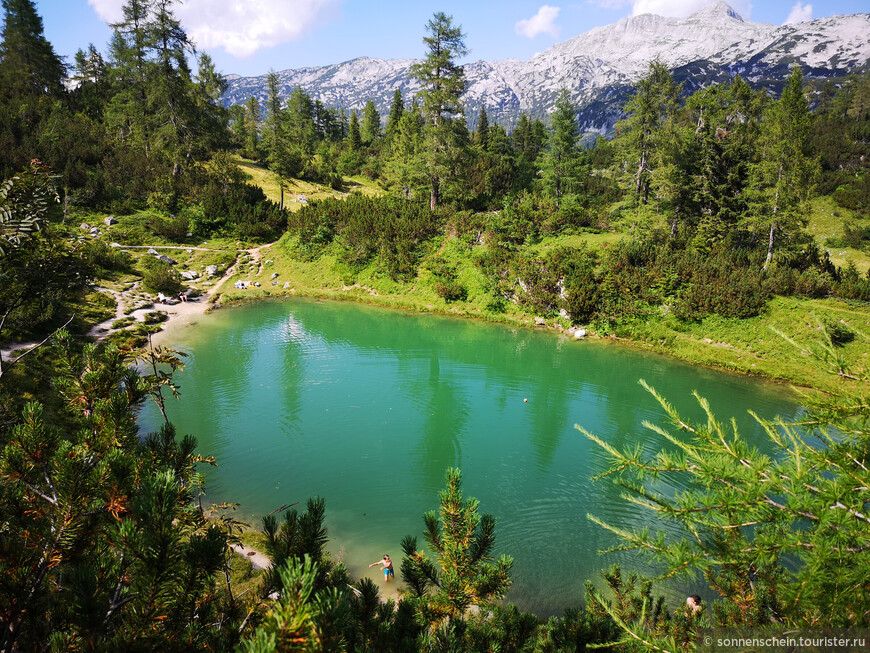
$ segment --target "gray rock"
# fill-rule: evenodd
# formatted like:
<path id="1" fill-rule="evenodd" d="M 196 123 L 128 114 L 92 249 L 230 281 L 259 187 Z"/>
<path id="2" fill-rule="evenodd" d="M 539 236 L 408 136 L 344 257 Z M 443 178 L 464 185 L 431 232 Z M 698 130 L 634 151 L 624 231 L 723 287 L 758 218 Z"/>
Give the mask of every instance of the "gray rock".
<path id="1" fill-rule="evenodd" d="M 193 281 L 199 277 L 199 272 L 192 270 L 189 270 L 181 272 L 181 277 L 187 280 Z"/>
<path id="2" fill-rule="evenodd" d="M 112 242 L 109 246 L 115 248 L 120 248 L 123 246 L 116 242 Z"/>
<path id="3" fill-rule="evenodd" d="M 290 282 L 285 282 L 283 289 L 289 289 L 290 287 Z"/>
<path id="4" fill-rule="evenodd" d="M 117 224 L 119 224 L 118 223 L 117 219 L 113 216 L 107 216 L 104 220 L 104 224 L 107 226 L 111 226 Z"/>
<path id="5" fill-rule="evenodd" d="M 582 328 L 578 328 L 574 333 L 574 337 L 577 339 L 582 339 L 586 337 L 587 335 L 587 330 Z"/>
<path id="6" fill-rule="evenodd" d="M 274 279 L 278 277 L 280 275 L 276 272 L 271 275 L 271 279 Z"/>
<path id="7" fill-rule="evenodd" d="M 193 250 L 189 248 L 186 251 L 187 254 L 192 254 L 193 252 Z"/>
<path id="8" fill-rule="evenodd" d="M 177 262 L 173 259 L 165 255 L 158 255 L 156 258 L 161 261 L 170 265 L 175 265 Z"/>
<path id="9" fill-rule="evenodd" d="M 218 266 L 216 265 L 208 265 L 205 269 L 207 274 L 210 276 L 217 276 L 218 274 Z"/>
<path id="10" fill-rule="evenodd" d="M 147 254 L 154 256 L 158 256 L 159 254 L 160 253 L 156 250 L 152 248 L 150 248 L 147 250 Z"/>
<path id="11" fill-rule="evenodd" d="M 89 224 L 85 223 L 82 223 L 79 227 L 83 230 L 88 230 L 91 228 Z"/>
<path id="12" fill-rule="evenodd" d="M 535 325 L 538 326 L 542 326 L 546 325 L 546 321 L 544 318 L 540 317 L 535 317 Z"/>

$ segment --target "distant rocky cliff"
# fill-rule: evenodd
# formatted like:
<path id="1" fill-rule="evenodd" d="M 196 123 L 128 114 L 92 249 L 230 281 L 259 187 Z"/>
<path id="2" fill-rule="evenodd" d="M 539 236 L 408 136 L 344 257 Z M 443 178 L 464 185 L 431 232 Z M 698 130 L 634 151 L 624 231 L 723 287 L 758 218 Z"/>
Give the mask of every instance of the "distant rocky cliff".
<path id="1" fill-rule="evenodd" d="M 689 90 L 739 74 L 754 86 L 778 90 L 792 65 L 799 64 L 808 78 L 837 78 L 867 67 L 870 56 L 870 13 L 823 18 L 803 23 L 777 26 L 745 20 L 724 2 L 717 2 L 682 20 L 647 14 L 627 18 L 612 25 L 597 28 L 549 48 L 528 61 L 475 62 L 465 65 L 468 88 L 464 100 L 469 125 L 473 127 L 482 105 L 491 119 L 511 128 L 521 112 L 544 119 L 552 109 L 559 89 L 567 87 L 578 109 L 579 120 L 584 131 L 609 132 L 621 114 L 619 108 L 631 92 L 633 83 L 646 72 L 650 60 L 658 59 L 673 69 L 676 80 L 684 82 Z M 420 88 L 408 72 L 413 60 L 382 60 L 363 57 L 330 66 L 284 70 L 277 73 L 283 97 L 299 85 L 313 97 L 332 107 L 359 110 L 372 99 L 383 116 L 387 114 L 395 89 L 400 87 L 407 102 Z M 263 102 L 267 96 L 266 76 L 246 77 L 230 75 L 223 100 L 226 105 L 242 103 L 253 95 Z"/>

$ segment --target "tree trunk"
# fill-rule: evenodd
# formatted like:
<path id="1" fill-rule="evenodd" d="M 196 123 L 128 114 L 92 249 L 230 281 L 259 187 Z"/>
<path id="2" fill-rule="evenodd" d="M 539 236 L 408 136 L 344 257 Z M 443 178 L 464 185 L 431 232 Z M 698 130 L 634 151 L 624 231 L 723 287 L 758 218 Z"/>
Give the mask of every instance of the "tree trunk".
<path id="1" fill-rule="evenodd" d="M 284 208 L 284 189 L 282 184 L 280 187 L 280 195 L 279 210 L 283 210 Z"/>
<path id="2" fill-rule="evenodd" d="M 436 176 L 432 180 L 432 185 L 430 195 L 430 210 L 433 211 L 435 210 L 438 204 L 439 198 L 439 180 Z"/>
<path id="3" fill-rule="evenodd" d="M 775 239 L 776 223 L 777 222 L 773 221 L 770 227 L 769 238 L 769 242 L 767 254 L 765 262 L 762 269 L 763 272 L 766 272 L 771 261 L 772 257 Z"/>
<path id="4" fill-rule="evenodd" d="M 676 207 L 674 213 L 674 217 L 672 222 L 672 226 L 670 236 L 671 239 L 673 239 L 677 236 L 679 221 L 679 207 Z"/>

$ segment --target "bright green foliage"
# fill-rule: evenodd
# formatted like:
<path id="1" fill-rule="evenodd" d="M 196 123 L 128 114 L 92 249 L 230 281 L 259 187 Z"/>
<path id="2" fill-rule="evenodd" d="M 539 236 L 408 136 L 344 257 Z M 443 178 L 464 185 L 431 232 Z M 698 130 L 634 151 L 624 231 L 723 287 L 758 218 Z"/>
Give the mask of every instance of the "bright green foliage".
<path id="1" fill-rule="evenodd" d="M 254 635 L 242 643 L 237 650 L 241 653 L 264 653 L 303 652 L 320 653 L 339 652 L 347 650 L 341 634 L 349 615 L 345 590 L 329 589 L 316 589 L 316 580 L 319 575 L 318 563 L 306 556 L 302 559 L 292 558 L 276 569 L 275 575 L 279 580 L 282 591 L 278 600 L 267 613 Z"/>
<path id="2" fill-rule="evenodd" d="M 466 54 L 465 37 L 460 27 L 452 25 L 452 17 L 438 11 L 427 23 L 427 34 L 423 40 L 427 47 L 425 59 L 411 67 L 411 73 L 422 85 L 419 95 L 423 102 L 423 110 L 427 123 L 427 148 L 426 167 L 430 185 L 430 207 L 433 211 L 438 206 L 441 180 L 449 173 L 450 148 L 454 145 L 456 133 L 453 128 L 453 118 L 461 112 L 460 97 L 464 93 L 466 85 L 463 68 L 454 61 Z"/>
<path id="3" fill-rule="evenodd" d="M 461 490 L 461 476 L 458 469 L 448 469 L 446 479 L 446 489 L 440 493 L 441 506 L 438 512 L 430 511 L 424 515 L 425 528 L 424 536 L 435 558 L 430 558 L 423 550 L 417 550 L 417 537 L 407 536 L 402 543 L 404 556 L 401 567 L 403 579 L 409 588 L 410 600 L 414 600 L 421 621 L 432 633 L 451 621 L 462 620 L 470 606 L 485 606 L 503 597 L 511 583 L 509 575 L 513 560 L 503 555 L 494 561 L 491 555 L 495 540 L 495 517 L 478 513 L 479 502 L 474 498 L 464 499 Z"/>
<path id="4" fill-rule="evenodd" d="M 263 518 L 263 530 L 266 540 L 266 551 L 272 562 L 272 568 L 264 575 L 263 594 L 283 590 L 283 575 L 275 571 L 283 567 L 288 560 L 301 561 L 308 558 L 317 565 L 316 590 L 329 586 L 342 586 L 346 581 L 347 574 L 342 565 L 332 565 L 324 548 L 328 541 L 327 530 L 323 524 L 325 517 L 325 501 L 320 497 L 308 499 L 306 513 L 298 514 L 296 510 L 287 510 L 280 525 L 274 515 L 269 515 Z"/>
<path id="5" fill-rule="evenodd" d="M 764 265 L 766 271 L 772 259 L 778 232 L 784 235 L 791 234 L 805 224 L 811 198 L 818 172 L 818 161 L 809 153 L 809 140 L 812 118 L 802 86 L 802 72 L 796 65 L 791 75 L 780 99 L 772 105 L 766 114 L 761 135 L 761 147 L 760 162 L 752 169 L 752 203 L 749 223 L 752 227 L 768 232 L 767 256 Z"/>
<path id="6" fill-rule="evenodd" d="M 624 542 L 614 550 L 639 550 L 665 565 L 665 576 L 700 573 L 724 601 L 714 605 L 715 622 L 724 625 L 761 625 L 773 623 L 789 626 L 865 626 L 870 603 L 870 594 L 863 590 L 870 575 L 870 549 L 867 545 L 870 474 L 864 461 L 870 436 L 867 429 L 866 379 L 858 379 L 853 395 L 813 402 L 812 413 L 800 424 L 758 419 L 767 436 L 773 453 L 763 454 L 746 443 L 733 423 L 722 423 L 713 414 L 706 400 L 696 396 L 707 420 L 698 424 L 680 416 L 667 401 L 646 385 L 670 419 L 673 429 L 645 422 L 645 426 L 663 438 L 661 452 L 651 455 L 638 450 L 618 450 L 598 436 L 582 431 L 609 454 L 614 465 L 601 476 L 613 476 L 626 491 L 626 499 L 681 527 L 683 536 L 628 529 L 590 518 L 618 535 Z M 827 346 L 814 353 L 831 363 L 823 354 L 835 348 Z M 671 479 L 685 490 L 672 491 Z"/>

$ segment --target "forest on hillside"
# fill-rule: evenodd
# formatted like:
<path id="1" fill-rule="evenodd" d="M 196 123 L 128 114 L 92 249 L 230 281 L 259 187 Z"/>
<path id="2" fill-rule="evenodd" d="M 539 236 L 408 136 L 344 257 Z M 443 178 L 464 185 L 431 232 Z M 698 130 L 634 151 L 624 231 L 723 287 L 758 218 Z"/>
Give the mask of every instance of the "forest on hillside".
<path id="1" fill-rule="evenodd" d="M 412 71 L 423 89 L 414 99 L 397 94 L 384 120 L 371 103 L 347 115 L 296 89 L 285 102 L 271 74 L 269 100 L 224 108 L 219 101 L 225 83 L 206 53 L 198 53 L 173 12 L 174 0 L 127 0 L 105 53 L 90 44 L 65 63 L 46 40 L 34 0 L 5 0 L 0 49 L 0 342 L 34 340 L 38 344 L 16 358 L 0 357 L 0 651 L 399 651 L 428 650 L 575 651 L 593 644 L 624 650 L 691 650 L 700 628 L 734 626 L 774 628 L 867 627 L 870 620 L 870 473 L 866 370 L 844 360 L 842 345 L 868 337 L 856 326 L 820 318 L 815 343 L 800 353 L 849 385 L 840 395 L 808 396 L 801 424 L 763 423 L 776 456 L 761 455 L 710 413 L 704 424 L 686 421 L 656 394 L 670 425 L 652 426 L 679 454 L 616 450 L 599 434 L 586 433 L 613 461 L 606 475 L 632 500 L 683 530 L 677 539 L 599 522 L 619 536 L 625 548 L 652 556 L 667 575 L 694 573 L 720 598 L 708 607 L 667 606 L 653 582 L 616 567 L 602 571 L 606 593 L 591 583 L 562 616 L 543 621 L 501 601 L 510 585 L 511 558 L 493 558 L 496 520 L 462 492 L 460 470 L 447 470 L 440 504 L 424 515 L 424 542 L 410 536 L 401 543 L 402 599 L 381 601 L 372 581 L 354 579 L 328 553 L 323 499 L 266 518 L 255 539 L 274 565 L 259 577 L 230 549 L 244 530 L 228 511 L 201 506 L 202 466 L 214 463 L 189 435 L 178 434 L 162 409 L 175 393 L 173 374 L 184 362 L 173 350 L 89 343 L 83 336 L 106 300 L 94 288 L 98 280 L 135 267 L 129 256 L 78 229 L 80 220 L 142 215 L 138 245 L 152 237 L 183 245 L 217 237 L 255 244 L 279 241 L 301 261 L 330 256 L 352 283 L 366 265 L 397 284 L 427 276 L 444 303 L 462 302 L 478 291 L 490 313 L 518 310 L 616 333 L 664 317 L 682 329 L 709 316 L 742 319 L 761 315 L 774 297 L 837 298 L 863 307 L 870 299 L 870 276 L 853 264 L 834 265 L 826 248 L 870 252 L 870 73 L 809 86 L 795 66 L 779 98 L 753 89 L 740 77 L 687 94 L 662 64 L 651 62 L 611 140 L 581 135 L 566 91 L 546 124 L 523 115 L 510 133 L 481 112 L 471 133 L 462 111 L 464 34 L 451 17 L 437 12 L 423 29 L 422 58 Z M 821 243 L 805 228 L 821 196 L 846 220 L 837 236 Z M 299 178 L 342 192 L 342 199 L 313 200 L 290 212 L 285 191 Z M 170 263 L 151 261 L 141 274 L 150 290 L 175 293 L 183 281 Z M 620 233 L 613 245 L 534 248 L 544 237 Z M 140 438 L 135 415 L 146 401 L 156 402 L 165 419 L 160 431 Z M 238 166 L 242 159 L 267 169 L 279 186 L 275 203 Z M 692 490 L 671 495 L 657 482 L 672 475 L 691 480 Z M 467 264 L 487 281 L 470 289 L 458 266 Z M 463 261 L 436 252 L 447 239 L 458 244 Z M 357 193 L 360 178 L 377 192 Z"/>

